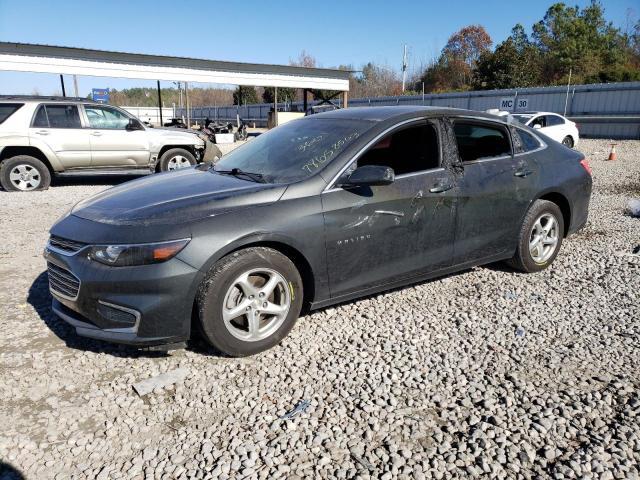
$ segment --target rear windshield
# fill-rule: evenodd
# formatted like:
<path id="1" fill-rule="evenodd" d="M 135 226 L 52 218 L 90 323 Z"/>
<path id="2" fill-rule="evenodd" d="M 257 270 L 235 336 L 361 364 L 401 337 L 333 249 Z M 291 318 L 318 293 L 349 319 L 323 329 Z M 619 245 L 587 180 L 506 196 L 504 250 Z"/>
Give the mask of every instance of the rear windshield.
<path id="1" fill-rule="evenodd" d="M 0 124 L 1 124 L 20 108 L 24 104 L 10 103 L 0 103 Z"/>
<path id="2" fill-rule="evenodd" d="M 225 155 L 215 166 L 215 171 L 238 169 L 259 174 L 265 183 L 289 183 L 303 180 L 317 173 L 333 160 L 375 123 L 366 121 L 329 119 L 308 117 L 302 120 L 296 120 L 282 125 L 251 140 L 246 144 Z"/>

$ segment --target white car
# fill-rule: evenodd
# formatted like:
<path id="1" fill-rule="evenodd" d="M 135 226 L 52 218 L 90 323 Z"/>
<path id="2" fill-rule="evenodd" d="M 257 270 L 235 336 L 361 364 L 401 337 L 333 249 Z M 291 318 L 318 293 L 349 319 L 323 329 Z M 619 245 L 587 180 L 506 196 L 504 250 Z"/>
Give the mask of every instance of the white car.
<path id="1" fill-rule="evenodd" d="M 579 132 L 576 123 L 558 114 L 547 112 L 527 112 L 523 113 L 510 114 L 512 117 L 521 123 L 537 130 L 552 139 L 565 145 L 570 148 L 577 146 L 579 139 Z"/>
<path id="2" fill-rule="evenodd" d="M 26 191 L 47 189 L 53 175 L 104 174 L 145 174 L 182 168 L 204 161 L 214 160 L 221 155 L 220 150 L 203 136 L 187 130 L 148 127 L 126 111 L 113 106 L 95 103 L 83 98 L 0 96 L 0 184 L 6 191 Z"/>

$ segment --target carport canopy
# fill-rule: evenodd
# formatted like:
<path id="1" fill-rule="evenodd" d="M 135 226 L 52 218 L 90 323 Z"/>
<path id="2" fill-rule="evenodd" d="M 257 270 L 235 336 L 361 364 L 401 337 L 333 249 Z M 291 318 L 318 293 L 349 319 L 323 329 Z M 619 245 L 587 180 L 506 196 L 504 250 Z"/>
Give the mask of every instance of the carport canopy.
<path id="1" fill-rule="evenodd" d="M 248 86 L 285 87 L 305 89 L 329 90 L 349 92 L 349 72 L 344 70 L 277 65 L 208 60 L 191 58 L 118 52 L 69 47 L 5 42 L 0 42 L 0 71 L 12 71 L 63 74 L 87 76 L 170 81 L 243 85 Z"/>

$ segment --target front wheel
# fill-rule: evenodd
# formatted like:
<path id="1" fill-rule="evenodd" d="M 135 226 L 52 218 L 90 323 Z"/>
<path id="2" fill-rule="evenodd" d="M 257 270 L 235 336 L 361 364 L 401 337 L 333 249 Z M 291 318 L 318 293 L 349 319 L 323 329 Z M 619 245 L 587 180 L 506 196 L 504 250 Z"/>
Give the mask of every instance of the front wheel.
<path id="1" fill-rule="evenodd" d="M 290 259 L 273 249 L 262 247 L 253 247 L 233 253 L 217 262 L 208 274 L 198 290 L 197 301 L 201 332 L 208 343 L 222 353 L 237 357 L 255 354 L 277 345 L 290 331 L 299 315 L 301 309 L 303 292 L 300 274 Z"/>
<path id="2" fill-rule="evenodd" d="M 162 172 L 178 170 L 183 168 L 187 168 L 196 164 L 196 160 L 193 154 L 187 150 L 179 148 L 175 148 L 167 151 L 162 155 L 159 163 L 160 169 Z"/>
<path id="3" fill-rule="evenodd" d="M 561 210 L 555 203 L 544 200 L 537 200 L 531 206 L 525 217 L 520 231 L 516 253 L 513 258 L 508 261 L 509 265 L 519 270 L 529 273 L 540 271 L 548 267 L 554 260 L 559 252 L 564 234 L 564 221 Z"/>

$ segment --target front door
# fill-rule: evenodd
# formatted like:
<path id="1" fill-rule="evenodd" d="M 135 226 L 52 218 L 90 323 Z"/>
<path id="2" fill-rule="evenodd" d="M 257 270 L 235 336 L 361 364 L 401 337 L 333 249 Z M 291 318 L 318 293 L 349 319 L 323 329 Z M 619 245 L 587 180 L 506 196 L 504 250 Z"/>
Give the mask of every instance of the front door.
<path id="1" fill-rule="evenodd" d="M 527 186 L 533 177 L 531 168 L 524 157 L 513 157 L 509 132 L 503 125 L 493 122 L 460 118 L 454 120 L 453 127 L 456 140 L 461 170 L 458 181 L 458 205 L 454 262 L 457 265 L 479 262 L 513 253 L 524 213 L 530 200 L 530 190 Z"/>
<path id="2" fill-rule="evenodd" d="M 85 105 L 84 108 L 89 128 L 89 136 L 91 144 L 92 167 L 147 167 L 149 163 L 149 145 L 147 132 L 143 130 L 126 130 L 130 119 L 124 113 L 112 107 L 99 105 Z"/>
<path id="3" fill-rule="evenodd" d="M 389 283 L 427 271 L 435 271 L 450 265 L 452 259 L 455 218 L 455 190 L 450 171 L 442 167 L 437 125 L 423 120 L 402 127 L 381 138 L 377 143 L 350 165 L 343 177 L 362 165 L 382 165 L 392 167 L 397 177 L 391 185 L 351 188 L 333 187 L 323 193 L 322 198 L 325 225 L 328 266 L 331 294 L 334 298 L 368 288 Z"/>
<path id="4" fill-rule="evenodd" d="M 78 105 L 54 103 L 40 105 L 37 109 L 29 129 L 30 144 L 43 150 L 52 152 L 59 160 L 65 169 L 77 167 L 89 167 L 91 160 L 89 133 L 82 128 Z"/>

